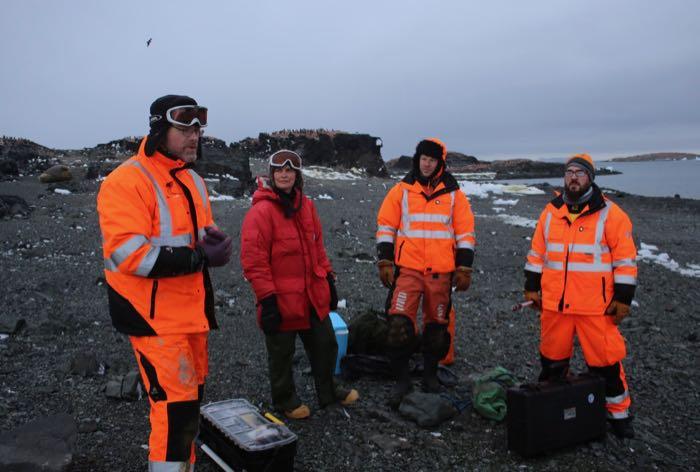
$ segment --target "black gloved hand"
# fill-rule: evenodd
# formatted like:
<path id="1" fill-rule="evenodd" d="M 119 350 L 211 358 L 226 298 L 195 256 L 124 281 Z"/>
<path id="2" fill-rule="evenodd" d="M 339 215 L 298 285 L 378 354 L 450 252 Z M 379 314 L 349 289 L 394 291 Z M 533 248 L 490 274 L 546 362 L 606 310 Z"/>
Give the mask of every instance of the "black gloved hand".
<path id="1" fill-rule="evenodd" d="M 197 246 L 205 253 L 207 266 L 216 267 L 222 266 L 228 263 L 232 254 L 232 239 L 227 236 L 224 240 L 219 240 L 214 237 L 206 237 L 202 240 L 197 242 Z"/>
<path id="2" fill-rule="evenodd" d="M 337 310 L 338 304 L 338 297 L 335 282 L 334 273 L 327 273 L 327 279 L 329 287 L 330 297 L 330 302 L 329 307 L 331 311 Z"/>
<path id="3" fill-rule="evenodd" d="M 282 318 L 278 308 L 276 297 L 275 295 L 271 295 L 259 301 L 261 308 L 261 328 L 266 335 L 277 333 L 282 322 Z"/>

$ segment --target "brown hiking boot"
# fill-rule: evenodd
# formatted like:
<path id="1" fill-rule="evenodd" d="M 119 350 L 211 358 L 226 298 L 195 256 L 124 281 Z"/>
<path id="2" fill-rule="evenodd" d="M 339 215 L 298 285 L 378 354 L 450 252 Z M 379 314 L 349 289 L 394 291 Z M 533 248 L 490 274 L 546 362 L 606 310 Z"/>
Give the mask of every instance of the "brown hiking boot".
<path id="1" fill-rule="evenodd" d="M 359 394 L 356 389 L 351 389 L 347 395 L 346 394 L 345 398 L 340 401 L 340 404 L 344 406 L 348 406 L 354 404 L 359 398 Z"/>
<path id="2" fill-rule="evenodd" d="M 308 406 L 303 404 L 293 410 L 284 412 L 285 416 L 290 419 L 295 419 L 295 420 L 308 418 L 310 415 L 310 410 Z"/>

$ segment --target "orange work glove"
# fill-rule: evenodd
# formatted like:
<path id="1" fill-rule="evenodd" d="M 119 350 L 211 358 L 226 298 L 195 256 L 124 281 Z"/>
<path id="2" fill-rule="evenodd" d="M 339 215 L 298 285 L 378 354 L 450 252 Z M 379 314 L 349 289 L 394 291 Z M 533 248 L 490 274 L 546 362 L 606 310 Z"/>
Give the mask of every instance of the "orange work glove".
<path id="1" fill-rule="evenodd" d="M 534 309 L 536 309 L 541 310 L 542 308 L 541 300 L 541 296 L 539 292 L 537 291 L 529 291 L 525 290 L 524 295 L 525 301 L 531 301 L 534 303 L 530 306 Z"/>
<path id="2" fill-rule="evenodd" d="M 613 316 L 612 322 L 617 326 L 623 319 L 629 315 L 630 311 L 630 306 L 615 300 L 613 300 L 608 307 L 606 311 L 606 315 Z"/>
<path id="3" fill-rule="evenodd" d="M 381 260 L 377 263 L 379 274 L 379 276 L 382 283 L 386 288 L 391 288 L 394 283 L 394 265 L 392 261 L 386 260 Z"/>
<path id="4" fill-rule="evenodd" d="M 453 280 L 453 282 L 456 291 L 466 291 L 470 287 L 472 274 L 472 267 L 460 266 L 456 268 Z"/>

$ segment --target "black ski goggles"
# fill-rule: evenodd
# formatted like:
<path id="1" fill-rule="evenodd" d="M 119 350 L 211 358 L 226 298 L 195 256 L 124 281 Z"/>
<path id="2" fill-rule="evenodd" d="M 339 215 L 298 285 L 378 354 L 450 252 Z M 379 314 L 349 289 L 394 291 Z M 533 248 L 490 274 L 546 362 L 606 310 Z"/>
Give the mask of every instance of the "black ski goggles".
<path id="1" fill-rule="evenodd" d="M 301 170 L 302 162 L 301 157 L 296 153 L 292 151 L 286 150 L 280 150 L 271 155 L 269 159 L 269 165 L 275 167 L 283 167 L 288 164 L 292 168 L 296 170 Z"/>
<path id="2" fill-rule="evenodd" d="M 172 124 L 189 127 L 197 124 L 202 128 L 207 126 L 207 108 L 194 105 L 184 105 L 169 108 L 165 114 L 166 120 Z"/>

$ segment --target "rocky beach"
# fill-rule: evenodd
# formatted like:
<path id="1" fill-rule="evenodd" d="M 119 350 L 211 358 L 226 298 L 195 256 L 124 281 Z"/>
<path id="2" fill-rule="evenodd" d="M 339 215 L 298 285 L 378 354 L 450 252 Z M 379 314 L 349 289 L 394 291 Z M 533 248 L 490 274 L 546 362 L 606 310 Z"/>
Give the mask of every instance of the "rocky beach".
<path id="1" fill-rule="evenodd" d="M 147 462 L 148 404 L 146 398 L 129 398 L 124 387 L 136 366 L 128 339 L 113 329 L 108 313 L 95 197 L 106 168 L 120 161 L 115 153 L 112 161 L 91 161 L 90 153 L 69 158 L 47 151 L 40 155 L 44 163 L 10 173 L 0 184 L 3 218 L 0 222 L 0 282 L 3 288 L 0 334 L 0 470 L 30 470 L 46 454 L 52 458 L 50 470 L 91 471 L 111 470 L 126 471 L 144 470 Z M 649 198 L 614 192 L 607 194 L 631 216 L 639 252 L 639 284 L 632 313 L 620 326 L 629 350 L 625 365 L 636 418 L 636 439 L 620 441 L 615 436 L 527 460 L 507 450 L 505 424 L 483 418 L 471 408 L 434 428 L 422 428 L 385 406 L 391 380 L 364 376 L 347 384 L 360 391 L 360 400 L 353 407 L 318 410 L 307 360 L 299 345 L 295 375 L 299 394 L 314 412 L 309 420 L 286 422 L 299 439 L 295 467 L 298 471 L 559 470 L 697 470 L 700 466 L 699 375 L 700 371 L 698 290 L 700 286 L 700 201 L 677 198 Z M 523 382 L 534 380 L 539 371 L 537 314 L 530 310 L 513 313 L 510 307 L 522 298 L 523 267 L 535 220 L 555 189 L 544 185 L 537 189 L 492 184 L 464 183 L 476 217 L 477 246 L 471 290 L 454 296 L 457 312 L 456 361 L 451 367 L 459 382 L 448 390 L 454 396 L 468 396 L 472 376 L 502 365 Z M 378 165 L 373 173 L 351 171 L 339 161 L 332 163 L 338 172 L 318 167 L 305 175 L 305 193 L 314 200 L 323 223 L 326 249 L 337 274 L 339 297 L 347 302 L 338 312 L 349 322 L 370 310 L 382 310 L 386 292 L 378 280 L 374 263 L 376 213 L 386 192 L 397 181 Z M 229 266 L 212 270 L 220 328 L 210 335 L 210 370 L 204 402 L 243 397 L 266 412 L 271 410 L 263 336 L 255 324 L 254 297 L 240 270 L 237 243 Z M 211 167 L 208 184 L 216 197 L 212 203 L 216 223 L 238 240 L 242 218 L 249 207 L 249 177 L 266 172 L 265 162 L 248 156 L 234 178 L 226 168 Z M 50 164 L 76 162 L 82 162 L 69 182 L 41 183 L 37 177 Z M 26 461 L 11 462 L 24 428 L 30 428 L 32 439 L 52 434 L 28 447 Z M 219 470 L 198 451 L 198 471 Z M 572 365 L 579 372 L 586 370 L 578 348 Z M 337 149 L 338 142 L 330 140 L 323 149 Z M 365 160 L 369 147 L 352 158 Z"/>

